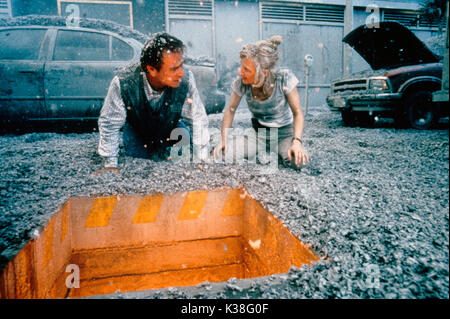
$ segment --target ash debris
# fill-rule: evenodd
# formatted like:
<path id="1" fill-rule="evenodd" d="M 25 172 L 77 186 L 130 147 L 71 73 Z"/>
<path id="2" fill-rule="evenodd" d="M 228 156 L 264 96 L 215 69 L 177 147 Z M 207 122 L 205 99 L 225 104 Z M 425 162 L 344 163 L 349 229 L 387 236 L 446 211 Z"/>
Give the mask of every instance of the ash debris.
<path id="1" fill-rule="evenodd" d="M 427 298 L 448 298 L 449 290 L 449 151 L 448 123 L 444 123 L 439 129 L 424 131 L 394 129 L 393 123 L 380 121 L 373 129 L 343 127 L 339 115 L 318 109 L 307 116 L 304 137 L 305 146 L 311 157 L 311 163 L 299 172 L 281 167 L 275 175 L 261 176 L 247 165 L 223 164 L 178 164 L 120 157 L 120 176 L 113 173 L 93 175 L 102 165 L 96 153 L 99 133 L 73 134 L 35 133 L 16 136 L 0 135 L 0 252 L 2 268 L 29 239 L 35 229 L 41 228 L 67 199 L 74 196 L 101 196 L 115 194 L 133 194 L 172 193 L 200 189 L 243 186 L 253 198 L 259 201 L 296 236 L 320 256 L 321 261 L 310 266 L 294 267 L 286 274 L 253 279 L 233 280 L 223 283 L 206 283 L 193 287 L 162 289 L 97 297 L 102 298 Z M 249 115 L 242 110 L 237 113 L 234 127 L 246 128 Z M 209 115 L 210 127 L 220 127 L 222 115 Z"/>

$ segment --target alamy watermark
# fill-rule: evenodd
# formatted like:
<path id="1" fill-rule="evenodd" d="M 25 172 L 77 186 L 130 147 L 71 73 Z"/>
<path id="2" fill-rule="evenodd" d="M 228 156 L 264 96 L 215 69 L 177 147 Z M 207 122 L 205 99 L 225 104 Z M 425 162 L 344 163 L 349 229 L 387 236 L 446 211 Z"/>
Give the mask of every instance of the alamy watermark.
<path id="1" fill-rule="evenodd" d="M 341 285 L 342 292 L 348 297 L 351 298 L 354 292 L 353 290 L 355 286 L 356 288 L 363 290 L 376 289 L 380 289 L 380 270 L 378 265 L 374 264 L 365 264 L 361 270 L 362 277 L 358 276 L 359 279 L 348 277 L 344 285 Z M 326 278 L 321 278 L 319 281 L 319 287 L 325 290 L 327 282 L 329 283 L 336 282 L 340 281 L 341 275 L 337 272 L 330 268 L 327 273 Z M 350 272 L 351 275 L 355 275 L 355 270 Z"/>
<path id="2" fill-rule="evenodd" d="M 66 273 L 72 273 L 66 277 L 66 282 L 65 280 L 66 287 L 70 289 L 75 288 L 80 288 L 80 270 L 78 265 L 74 264 L 68 264 L 66 268 Z"/>
<path id="3" fill-rule="evenodd" d="M 78 5 L 72 4 L 68 4 L 65 10 L 66 15 L 67 14 L 68 14 L 66 18 L 66 26 L 71 27 L 79 27 L 80 19 L 80 9 Z"/>
<path id="4" fill-rule="evenodd" d="M 278 161 L 279 157 L 278 152 L 278 128 L 260 128 L 256 131 L 252 129 L 245 130 L 237 128 L 231 128 L 226 130 L 226 134 L 227 138 L 225 152 L 218 154 L 213 154 L 216 147 L 221 145 L 221 132 L 216 128 L 209 129 L 211 136 L 219 137 L 219 141 L 213 141 L 207 148 L 207 154 L 201 154 L 202 151 L 194 144 L 191 149 L 189 133 L 184 128 L 175 128 L 170 135 L 170 139 L 179 141 L 173 145 L 170 150 L 170 160 L 176 163 L 198 163 L 205 162 L 231 164 L 236 163 L 243 164 L 257 168 L 260 174 L 275 174 L 278 170 Z M 194 134 L 202 134 L 201 130 L 194 130 Z M 194 135 L 194 141 L 199 139 Z"/>
<path id="5" fill-rule="evenodd" d="M 374 28 L 379 28 L 380 26 L 380 10 L 379 6 L 375 4 L 372 4 L 366 7 L 366 12 L 370 13 L 370 14 L 366 19 L 365 23 L 367 28 L 371 29 Z"/>
<path id="6" fill-rule="evenodd" d="M 380 270 L 378 265 L 372 264 L 368 264 L 365 269 L 366 277 L 366 288 L 369 289 L 373 288 L 378 289 L 380 288 Z"/>

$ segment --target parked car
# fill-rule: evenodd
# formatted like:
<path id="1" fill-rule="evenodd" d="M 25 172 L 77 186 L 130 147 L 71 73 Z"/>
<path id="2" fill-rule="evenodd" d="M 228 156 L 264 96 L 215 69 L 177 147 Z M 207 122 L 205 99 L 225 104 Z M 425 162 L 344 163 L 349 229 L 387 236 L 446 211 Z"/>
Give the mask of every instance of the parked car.
<path id="1" fill-rule="evenodd" d="M 103 26 L 99 29 L 80 27 L 67 27 L 62 22 L 59 26 L 54 20 L 64 22 L 63 18 L 58 17 L 52 20 L 53 25 L 38 25 L 0 26 L 0 121 L 11 126 L 16 126 L 22 123 L 49 121 L 67 123 L 81 120 L 96 121 L 115 70 L 139 59 L 142 47 L 148 36 L 135 37 L 136 31 L 131 29 L 120 33 L 101 29 L 105 26 L 113 23 L 95 24 Z M 225 93 L 218 90 L 216 83 L 215 65 L 211 63 L 198 63 L 194 65 L 186 65 L 195 75 L 200 95 L 208 113 L 222 112 L 225 104 Z M 125 27 L 118 25 L 117 29 L 123 31 Z"/>
<path id="2" fill-rule="evenodd" d="M 394 118 L 397 125 L 401 127 L 410 126 L 417 129 L 427 129 L 431 127 L 443 116 L 448 116 L 448 107 L 442 104 L 432 102 L 432 92 L 439 90 L 441 86 L 442 72 L 443 67 L 440 57 L 435 54 L 408 29 L 397 22 L 381 22 L 378 28 L 369 28 L 364 25 L 357 28 L 344 37 L 343 42 L 347 43 L 365 59 L 372 69 L 350 75 L 333 81 L 331 85 L 331 91 L 327 98 L 327 104 L 331 110 L 341 112 L 344 125 L 354 125 L 358 123 L 364 125 L 371 124 L 376 116 Z"/>

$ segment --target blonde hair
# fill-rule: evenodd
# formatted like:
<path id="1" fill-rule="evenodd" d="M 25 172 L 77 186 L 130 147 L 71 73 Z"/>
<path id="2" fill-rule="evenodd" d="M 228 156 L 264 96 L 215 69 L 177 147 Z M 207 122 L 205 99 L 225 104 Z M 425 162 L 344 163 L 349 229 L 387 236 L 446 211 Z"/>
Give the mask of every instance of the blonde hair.
<path id="1" fill-rule="evenodd" d="M 272 74 L 281 55 L 277 47 L 282 43 L 282 37 L 278 35 L 274 35 L 267 39 L 245 45 L 240 52 L 240 59 L 249 58 L 254 61 L 256 69 L 256 73 L 255 77 L 256 83 L 251 86 L 258 88 L 263 87 L 263 91 L 266 95 L 270 91 L 270 87 L 273 83 L 273 78 Z M 267 82 L 264 76 L 264 71 L 266 70 L 270 71 Z"/>

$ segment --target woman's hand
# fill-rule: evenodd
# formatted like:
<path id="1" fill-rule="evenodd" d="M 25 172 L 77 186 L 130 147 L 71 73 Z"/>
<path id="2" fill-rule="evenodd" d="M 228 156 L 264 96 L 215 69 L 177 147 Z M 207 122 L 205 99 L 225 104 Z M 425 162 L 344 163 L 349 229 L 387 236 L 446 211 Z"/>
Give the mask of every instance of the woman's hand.
<path id="1" fill-rule="evenodd" d="M 221 131 L 221 141 L 210 154 L 213 158 L 217 158 L 220 156 L 225 156 L 226 149 L 226 145 L 227 131 L 231 126 L 237 109 L 239 105 L 241 97 L 234 92 L 232 92 L 229 103 L 224 112 L 224 114 Z"/>
<path id="2" fill-rule="evenodd" d="M 225 156 L 226 148 L 226 143 L 222 142 L 220 142 L 213 150 L 211 153 L 211 156 L 214 158 L 220 158 L 224 156 Z"/>
<path id="3" fill-rule="evenodd" d="M 309 156 L 303 148 L 301 143 L 297 140 L 293 140 L 292 144 L 288 151 L 288 159 L 292 162 L 298 167 L 306 165 L 310 160 Z"/>

